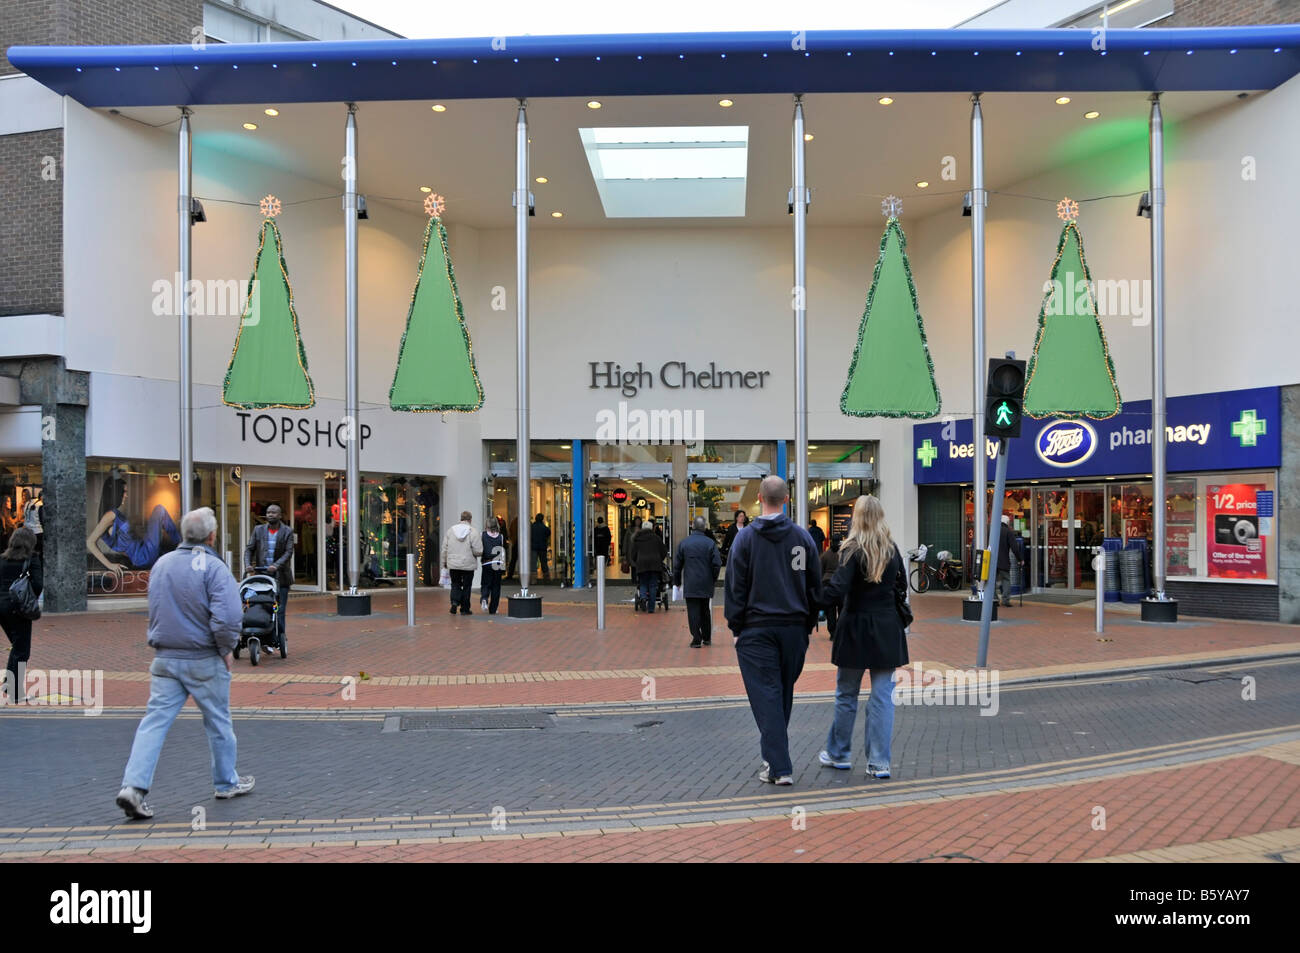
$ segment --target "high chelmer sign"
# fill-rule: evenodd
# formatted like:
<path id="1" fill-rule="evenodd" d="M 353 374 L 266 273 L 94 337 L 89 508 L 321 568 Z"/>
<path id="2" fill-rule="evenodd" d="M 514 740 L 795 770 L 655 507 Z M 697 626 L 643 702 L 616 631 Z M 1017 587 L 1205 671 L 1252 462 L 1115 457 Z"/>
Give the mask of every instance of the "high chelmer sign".
<path id="1" fill-rule="evenodd" d="M 656 372 L 646 368 L 640 360 L 634 367 L 625 367 L 614 361 L 599 362 L 589 362 L 590 374 L 589 389 L 618 389 L 622 397 L 631 398 L 637 396 L 641 389 L 652 389 L 658 385 L 668 390 L 685 389 L 735 389 L 744 390 L 764 388 L 771 370 L 720 370 L 714 361 L 710 361 L 707 369 L 693 368 L 683 361 L 670 361 L 661 365 Z"/>
<path id="2" fill-rule="evenodd" d="M 1166 442 L 1168 468 L 1172 472 L 1278 468 L 1281 461 L 1279 388 L 1259 388 L 1211 394 L 1168 398 Z M 1051 419 L 1037 422 L 1026 417 L 1021 437 L 1011 441 L 1008 469 L 1008 479 L 1042 479 L 1151 473 L 1151 431 L 1150 401 L 1126 402 L 1120 415 L 1103 421 Z M 971 482 L 975 452 L 971 419 L 914 425 L 912 455 L 915 484 Z M 991 476 L 997 451 L 997 440 L 987 440 L 985 450 Z"/>

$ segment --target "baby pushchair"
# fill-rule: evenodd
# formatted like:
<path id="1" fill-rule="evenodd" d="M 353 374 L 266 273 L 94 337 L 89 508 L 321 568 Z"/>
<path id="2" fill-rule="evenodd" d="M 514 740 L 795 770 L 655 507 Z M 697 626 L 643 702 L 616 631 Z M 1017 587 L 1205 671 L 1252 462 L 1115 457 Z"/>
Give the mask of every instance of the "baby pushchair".
<path id="1" fill-rule="evenodd" d="M 287 658 L 287 645 L 285 637 L 279 630 L 280 594 L 276 579 L 269 575 L 255 574 L 247 577 L 238 585 L 243 608 L 240 640 L 232 652 L 238 660 L 242 651 L 246 649 L 252 665 L 258 666 L 263 649 L 279 649 L 281 659 Z"/>

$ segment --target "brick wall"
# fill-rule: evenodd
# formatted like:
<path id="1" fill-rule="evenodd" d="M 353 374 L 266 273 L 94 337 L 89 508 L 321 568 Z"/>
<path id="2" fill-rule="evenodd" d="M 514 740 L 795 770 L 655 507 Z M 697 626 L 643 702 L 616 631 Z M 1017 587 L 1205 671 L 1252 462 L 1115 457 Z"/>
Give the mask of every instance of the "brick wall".
<path id="1" fill-rule="evenodd" d="M 63 130 L 56 129 L 0 136 L 0 248 L 5 252 L 0 257 L 0 315 L 40 313 L 61 314 L 63 309 L 62 225 Z"/>
<path id="2" fill-rule="evenodd" d="M 175 44 L 191 42 L 193 28 L 202 26 L 203 0 L 0 0 L 0 38 L 5 49 L 11 45 L 76 45 Z M 0 47 L 0 74 L 15 72 Z"/>
<path id="3" fill-rule="evenodd" d="M 1173 15 L 1152 25 L 1161 28 L 1188 27 L 1231 26 L 1300 22 L 1300 0 L 1175 0 L 1175 11 Z"/>

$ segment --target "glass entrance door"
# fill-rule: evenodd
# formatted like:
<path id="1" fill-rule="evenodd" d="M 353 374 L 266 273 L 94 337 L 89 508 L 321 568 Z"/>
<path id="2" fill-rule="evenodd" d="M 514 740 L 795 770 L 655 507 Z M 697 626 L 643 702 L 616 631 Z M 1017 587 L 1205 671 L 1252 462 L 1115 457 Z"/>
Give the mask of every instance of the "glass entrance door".
<path id="1" fill-rule="evenodd" d="M 1072 548 L 1074 560 L 1076 588 L 1094 591 L 1097 587 L 1097 572 L 1092 568 L 1093 548 L 1101 545 L 1105 534 L 1106 502 L 1106 487 L 1074 487 L 1073 492 Z"/>
<path id="2" fill-rule="evenodd" d="M 1069 588 L 1070 538 L 1068 526 L 1069 518 L 1069 490 L 1062 488 L 1035 488 L 1034 510 L 1036 518 L 1035 559 L 1037 574 L 1037 587 L 1042 588 Z"/>
<path id="3" fill-rule="evenodd" d="M 247 532 L 240 551 L 238 562 L 244 564 L 243 554 L 255 526 L 266 524 L 266 511 L 272 505 L 279 506 L 281 513 L 281 521 L 295 534 L 294 553 L 290 561 L 294 587 L 316 591 L 321 588 L 320 520 L 318 515 L 319 489 L 318 485 L 304 485 L 249 482 L 247 486 Z M 250 572 L 251 567 L 244 565 L 244 573 Z"/>

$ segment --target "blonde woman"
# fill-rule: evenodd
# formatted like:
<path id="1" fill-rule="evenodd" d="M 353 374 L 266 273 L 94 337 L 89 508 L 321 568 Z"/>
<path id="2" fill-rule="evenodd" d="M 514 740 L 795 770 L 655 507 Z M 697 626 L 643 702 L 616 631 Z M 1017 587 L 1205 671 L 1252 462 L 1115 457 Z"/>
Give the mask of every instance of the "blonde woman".
<path id="1" fill-rule="evenodd" d="M 832 660 L 837 667 L 836 707 L 825 748 L 818 757 L 822 765 L 844 770 L 851 769 L 852 734 L 858 707 L 858 697 L 864 673 L 870 672 L 871 685 L 865 732 L 867 774 L 878 779 L 890 778 L 890 750 L 894 718 L 893 689 L 894 670 L 909 663 L 904 622 L 898 606 L 906 599 L 906 566 L 885 522 L 883 508 L 875 496 L 860 496 L 855 503 L 849 534 L 841 546 L 839 568 L 823 589 L 822 606 L 844 605 L 833 636 Z"/>

